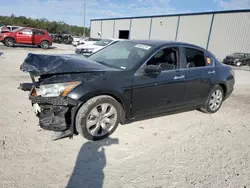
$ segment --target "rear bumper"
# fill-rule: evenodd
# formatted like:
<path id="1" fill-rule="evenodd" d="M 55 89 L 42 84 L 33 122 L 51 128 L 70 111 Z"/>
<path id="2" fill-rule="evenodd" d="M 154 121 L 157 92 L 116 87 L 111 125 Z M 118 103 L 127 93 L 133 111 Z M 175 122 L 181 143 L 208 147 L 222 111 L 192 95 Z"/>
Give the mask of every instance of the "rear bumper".
<path id="1" fill-rule="evenodd" d="M 39 119 L 39 126 L 43 129 L 51 131 L 60 132 L 62 132 L 70 130 L 73 136 L 74 132 L 75 133 L 73 128 L 74 122 L 75 113 L 76 109 L 80 103 L 79 101 L 70 98 L 52 97 L 38 97 L 30 96 L 30 99 L 32 103 L 32 105 L 37 104 L 38 104 L 40 108 L 37 114 L 37 116 Z"/>
<path id="2" fill-rule="evenodd" d="M 235 79 L 233 76 L 230 76 L 227 81 L 227 91 L 225 95 L 224 100 L 226 100 L 232 93 L 234 91 Z"/>
<path id="3" fill-rule="evenodd" d="M 224 99 L 225 100 L 229 97 L 231 97 L 229 96 L 233 93 L 234 89 L 232 89 L 228 91 L 225 96 Z"/>

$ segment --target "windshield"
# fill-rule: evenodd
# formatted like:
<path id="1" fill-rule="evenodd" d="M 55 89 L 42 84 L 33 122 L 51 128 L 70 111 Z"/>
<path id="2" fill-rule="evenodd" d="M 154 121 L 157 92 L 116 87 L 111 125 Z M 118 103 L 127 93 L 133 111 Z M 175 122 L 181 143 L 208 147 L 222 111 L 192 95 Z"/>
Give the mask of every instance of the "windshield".
<path id="1" fill-rule="evenodd" d="M 128 70 L 132 69 L 146 57 L 152 50 L 152 46 L 143 44 L 141 44 L 129 41 L 121 41 L 123 42 L 118 42 L 107 47 L 95 53 L 88 58 L 104 65 L 124 70 Z"/>
<path id="2" fill-rule="evenodd" d="M 108 39 L 104 39 L 99 41 L 98 41 L 93 44 L 95 45 L 102 46 L 106 46 L 107 45 L 111 42 L 113 41 Z"/>
<path id="3" fill-rule="evenodd" d="M 15 29 L 12 31 L 15 32 L 22 29 L 23 28 L 19 27 Z"/>
<path id="4" fill-rule="evenodd" d="M 245 55 L 242 53 L 233 53 L 232 56 L 241 57 Z"/>

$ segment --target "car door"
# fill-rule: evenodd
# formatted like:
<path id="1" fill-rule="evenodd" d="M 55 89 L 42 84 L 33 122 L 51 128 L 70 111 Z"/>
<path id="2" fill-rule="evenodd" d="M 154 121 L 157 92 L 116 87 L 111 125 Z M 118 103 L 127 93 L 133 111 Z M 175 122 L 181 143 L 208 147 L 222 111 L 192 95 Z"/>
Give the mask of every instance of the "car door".
<path id="1" fill-rule="evenodd" d="M 184 102 L 192 106 L 203 104 L 210 92 L 216 79 L 216 69 L 214 65 L 214 60 L 211 55 L 210 55 L 206 52 L 202 51 L 202 50 L 190 47 L 184 47 L 186 64 L 184 68 L 186 77 L 185 92 Z"/>
<path id="2" fill-rule="evenodd" d="M 33 37 L 32 32 L 32 30 L 30 29 L 25 29 L 17 31 L 16 36 L 16 42 L 22 44 L 32 44 L 32 35 Z"/>
<path id="3" fill-rule="evenodd" d="M 42 31 L 33 29 L 33 34 L 32 41 L 33 45 L 37 45 L 41 43 L 42 37 L 46 36 L 44 35 L 46 34 Z"/>
<path id="4" fill-rule="evenodd" d="M 180 60 L 180 52 L 178 47 L 172 48 L 168 47 L 160 50 L 156 52 L 152 58 L 148 61 L 138 70 L 134 76 L 133 80 L 132 97 L 132 117 L 136 117 L 145 115 L 150 114 L 154 114 L 167 111 L 177 106 L 182 103 L 185 83 L 185 79 L 184 70 L 179 70 Z M 161 67 L 161 72 L 156 75 L 145 74 L 145 68 L 153 65 Z M 175 55 L 175 60 L 172 58 L 168 59 L 169 55 L 169 52 L 171 52 L 173 58 Z M 168 57 L 165 59 L 166 55 Z"/>

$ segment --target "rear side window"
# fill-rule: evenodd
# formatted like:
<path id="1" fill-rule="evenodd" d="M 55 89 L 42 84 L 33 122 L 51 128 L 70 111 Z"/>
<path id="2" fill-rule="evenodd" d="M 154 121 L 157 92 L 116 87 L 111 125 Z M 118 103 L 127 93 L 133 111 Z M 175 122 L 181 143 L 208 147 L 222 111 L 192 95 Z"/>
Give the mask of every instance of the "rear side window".
<path id="1" fill-rule="evenodd" d="M 205 57 L 203 51 L 197 50 L 198 49 L 189 48 L 185 48 L 186 52 L 186 60 L 187 64 L 186 67 L 189 68 L 202 67 L 206 66 L 207 63 L 206 62 Z"/>
<path id="2" fill-rule="evenodd" d="M 42 31 L 38 30 L 33 30 L 33 34 L 36 35 L 44 35 L 46 34 Z"/>

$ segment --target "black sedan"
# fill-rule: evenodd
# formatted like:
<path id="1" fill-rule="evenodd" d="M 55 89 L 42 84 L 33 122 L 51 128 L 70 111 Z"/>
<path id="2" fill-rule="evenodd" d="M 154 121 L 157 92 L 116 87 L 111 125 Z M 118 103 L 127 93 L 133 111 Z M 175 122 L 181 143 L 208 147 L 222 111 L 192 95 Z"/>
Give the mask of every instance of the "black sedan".
<path id="1" fill-rule="evenodd" d="M 56 139 L 73 136 L 79 134 L 90 140 L 99 140 L 104 138 L 113 133 L 119 124 L 123 124 L 147 118 L 180 111 L 187 109 L 199 109 L 204 112 L 209 113 L 214 113 L 218 111 L 224 101 L 233 91 L 235 82 L 233 70 L 228 66 L 221 63 L 211 53 L 200 47 L 185 43 L 149 40 L 130 40 L 120 42 L 104 48 L 87 58 L 77 55 L 55 55 L 29 54 L 21 66 L 21 70 L 30 73 L 33 83 L 24 83 L 20 85 L 20 89 L 30 91 L 29 97 L 39 119 L 40 126 L 44 129 L 58 132 Z"/>
<path id="2" fill-rule="evenodd" d="M 226 57 L 223 61 L 223 63 L 237 66 L 247 65 L 250 66 L 250 54 L 248 53 L 233 53 L 233 54 L 226 56 Z"/>

